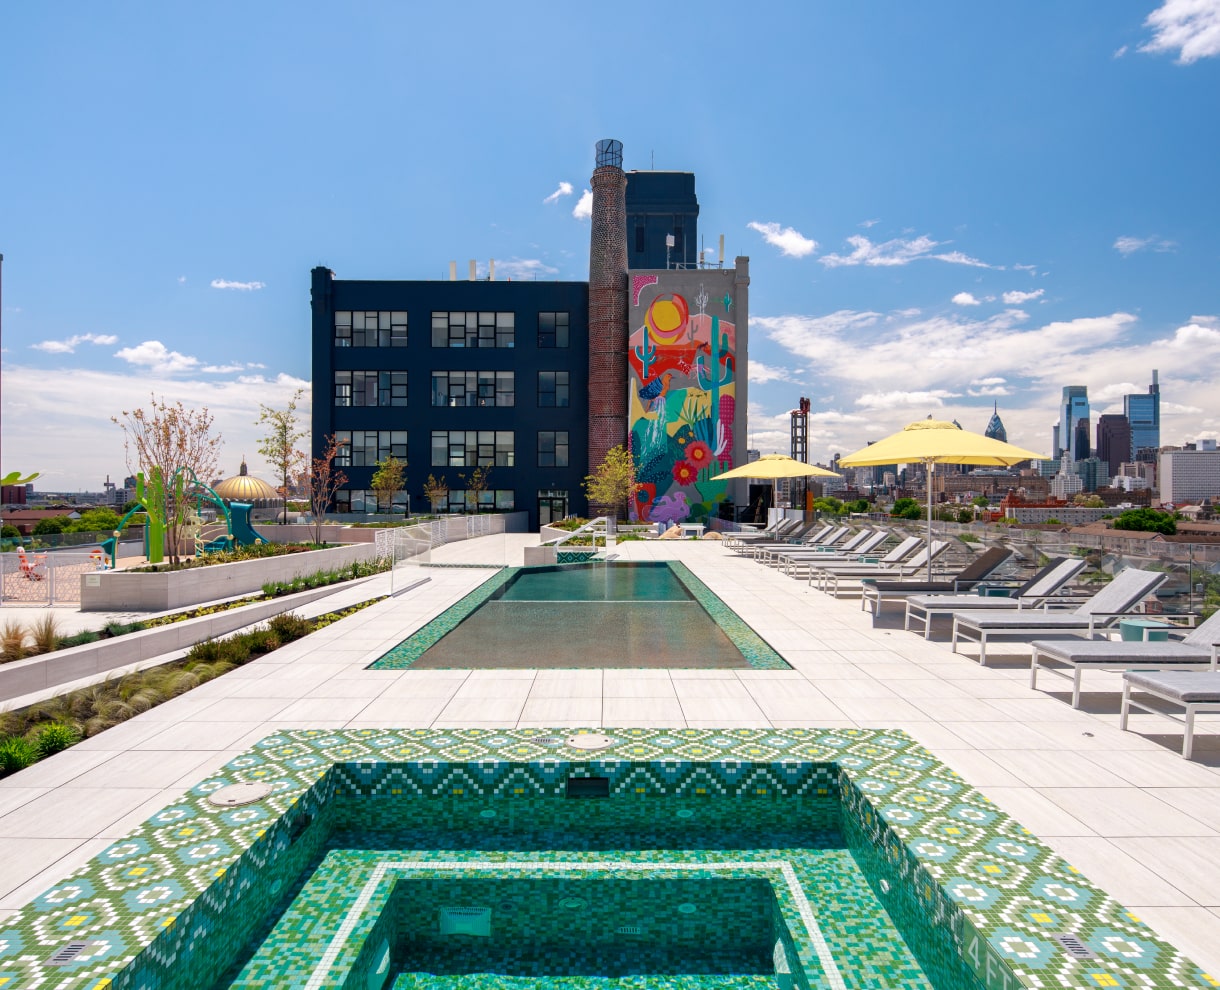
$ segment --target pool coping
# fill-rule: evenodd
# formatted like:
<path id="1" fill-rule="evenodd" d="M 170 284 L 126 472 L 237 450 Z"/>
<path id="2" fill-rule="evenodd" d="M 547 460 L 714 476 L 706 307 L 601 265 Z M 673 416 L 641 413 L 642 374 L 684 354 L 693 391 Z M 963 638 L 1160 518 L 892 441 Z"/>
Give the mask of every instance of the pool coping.
<path id="1" fill-rule="evenodd" d="M 1217 987 L 1220 983 L 1195 965 L 902 731 L 873 729 L 608 729 L 288 730 L 270 735 L 9 918 L 0 934 L 0 975 L 7 990 L 23 987 L 105 988 L 126 986 L 149 967 L 166 966 L 205 943 L 191 914 L 246 891 L 253 871 L 288 857 L 295 836 L 327 799 L 323 783 L 343 778 L 356 788 L 389 772 L 405 774 L 423 794 L 492 794 L 507 780 L 529 780 L 539 793 L 561 794 L 569 776 L 608 776 L 613 790 L 648 779 L 659 794 L 698 793 L 700 787 L 731 795 L 754 785 L 791 797 L 817 785 L 817 770 L 832 766 L 848 787 L 840 790 L 843 806 L 898 875 L 938 908 L 950 912 L 959 950 L 986 988 Z M 230 783 L 268 783 L 271 796 L 241 809 L 212 806 L 207 796 Z M 541 738 L 598 732 L 614 737 L 616 744 L 593 753 L 566 744 L 541 744 Z M 1052 940 L 1068 923 L 1097 958 L 1074 959 Z M 46 959 L 74 938 L 88 940 L 89 948 L 64 968 L 48 967 Z"/>
<path id="2" fill-rule="evenodd" d="M 628 561 L 622 563 L 634 565 L 645 563 L 650 565 L 665 564 L 743 657 L 751 669 L 770 670 L 790 670 L 791 666 L 744 620 L 681 561 L 669 560 L 652 562 Z M 422 655 L 473 613 L 527 567 L 503 567 L 476 588 L 373 662 L 368 670 L 409 670 Z M 589 562 L 562 563 L 539 565 L 536 569 L 551 569 L 590 566 Z M 441 669 L 470 669 L 459 666 Z M 670 669 L 702 669 L 671 667 Z M 546 669 L 567 669 L 559 666 Z"/>

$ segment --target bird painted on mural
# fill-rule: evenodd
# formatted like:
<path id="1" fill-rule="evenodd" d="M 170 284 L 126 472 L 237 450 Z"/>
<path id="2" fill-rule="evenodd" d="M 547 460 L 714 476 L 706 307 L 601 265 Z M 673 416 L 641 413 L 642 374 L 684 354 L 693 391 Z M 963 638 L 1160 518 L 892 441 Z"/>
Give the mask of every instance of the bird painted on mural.
<path id="1" fill-rule="evenodd" d="M 669 388 L 673 376 L 671 372 L 666 372 L 638 389 L 638 395 L 643 402 L 647 411 L 654 411 L 659 408 Z"/>

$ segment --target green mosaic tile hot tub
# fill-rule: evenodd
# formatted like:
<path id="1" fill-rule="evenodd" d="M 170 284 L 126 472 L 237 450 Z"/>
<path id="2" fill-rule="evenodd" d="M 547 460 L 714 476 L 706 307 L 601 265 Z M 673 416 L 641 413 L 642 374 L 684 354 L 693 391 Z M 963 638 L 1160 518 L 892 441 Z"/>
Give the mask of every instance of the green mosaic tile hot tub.
<path id="1" fill-rule="evenodd" d="M 903 733 L 879 730 L 599 730 L 409 730 L 287 731 L 268 737 L 8 920 L 0 934 L 0 987 L 96 990 L 226 987 L 640 987 L 986 988 L 1211 987 L 1219 985 Z M 514 940 L 459 934 L 468 951 L 437 943 L 438 908 L 488 911 L 489 924 Z M 207 797 L 232 783 L 269 784 L 270 795 L 244 807 L 218 808 Z M 1076 936 L 1089 959 L 1069 954 L 1054 936 Z M 630 972 L 623 959 L 636 958 L 665 972 Z M 603 741 L 607 747 L 590 753 L 575 743 Z M 483 974 L 470 968 L 484 963 L 508 972 Z M 51 963 L 69 945 L 76 954 Z"/>
<path id="2" fill-rule="evenodd" d="M 676 561 L 656 562 L 605 562 L 504 568 L 372 664 L 371 669 L 402 669 L 419 666 L 466 669 L 473 666 L 562 668 L 579 667 L 662 667 L 670 669 L 740 666 L 761 669 L 790 669 L 787 662 L 685 565 Z M 580 597 L 564 601 L 552 586 L 543 591 L 544 601 L 523 601 L 513 594 L 518 583 L 529 579 L 635 574 L 645 585 L 635 600 L 615 597 L 591 606 L 577 617 L 567 618 L 566 607 L 589 605 Z M 663 579 L 679 591 L 652 594 L 653 576 Z"/>

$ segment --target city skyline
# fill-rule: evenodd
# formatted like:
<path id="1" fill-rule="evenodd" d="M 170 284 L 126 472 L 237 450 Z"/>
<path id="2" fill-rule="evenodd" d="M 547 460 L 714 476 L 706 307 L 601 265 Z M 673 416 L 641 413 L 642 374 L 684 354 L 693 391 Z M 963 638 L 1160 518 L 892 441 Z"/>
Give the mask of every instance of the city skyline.
<path id="1" fill-rule="evenodd" d="M 997 403 L 1011 442 L 1043 450 L 1064 384 L 1087 386 L 1093 416 L 1123 413 L 1123 396 L 1147 391 L 1149 368 L 1160 369 L 1162 444 L 1220 435 L 1210 373 L 1220 358 L 1220 307 L 1214 293 L 1220 214 L 1211 169 L 1220 139 L 1200 124 L 1220 111 L 1220 4 L 1122 0 L 1096 9 L 1035 2 L 1010 11 L 893 5 L 879 22 L 857 11 L 784 5 L 745 22 L 717 3 L 699 16 L 627 3 L 618 19 L 568 11 L 523 15 L 476 4 L 472 27 L 453 13 L 373 5 L 341 18 L 320 5 L 215 6 L 205 11 L 99 12 L 83 4 L 0 11 L 0 82 L 20 96 L 0 109 L 8 149 L 0 167 L 0 249 L 3 254 L 3 468 L 42 471 L 39 489 L 92 490 L 126 473 L 120 431 L 108 419 L 158 396 L 212 408 L 225 441 L 221 474 L 232 474 L 244 455 L 254 474 L 269 473 L 256 451 L 258 403 L 282 406 L 309 378 L 309 269 L 324 263 L 345 279 L 447 278 L 449 262 L 496 260 L 497 278 L 587 279 L 589 224 L 584 215 L 593 142 L 607 136 L 624 141 L 627 168 L 693 171 L 705 247 L 751 257 L 750 446 L 788 452 L 788 411 L 810 396 L 810 458 L 825 462 L 929 414 L 983 433 Z M 757 53 L 745 78 L 721 81 L 708 44 L 732 25 L 717 53 Z M 693 72 L 672 115 L 662 80 Z M 426 476 L 426 452 L 412 443 L 409 485 Z M 451 70 L 454 39 L 461 38 L 463 72 Z"/>

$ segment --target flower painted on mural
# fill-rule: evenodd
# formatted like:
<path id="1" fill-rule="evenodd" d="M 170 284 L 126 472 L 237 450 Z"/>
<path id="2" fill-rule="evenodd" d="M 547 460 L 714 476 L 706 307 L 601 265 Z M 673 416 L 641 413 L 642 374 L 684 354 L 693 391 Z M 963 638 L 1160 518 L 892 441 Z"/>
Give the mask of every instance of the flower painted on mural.
<path id="1" fill-rule="evenodd" d="M 703 468 L 709 465 L 712 460 L 712 452 L 708 444 L 700 440 L 694 440 L 685 449 L 686 460 L 692 464 L 697 468 Z"/>
<path id="2" fill-rule="evenodd" d="M 675 463 L 673 469 L 673 477 L 676 482 L 681 485 L 688 485 L 692 484 L 697 480 L 698 474 L 698 468 L 688 460 L 683 460 Z"/>

